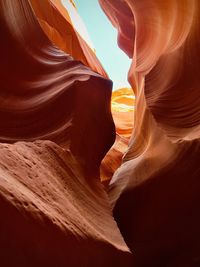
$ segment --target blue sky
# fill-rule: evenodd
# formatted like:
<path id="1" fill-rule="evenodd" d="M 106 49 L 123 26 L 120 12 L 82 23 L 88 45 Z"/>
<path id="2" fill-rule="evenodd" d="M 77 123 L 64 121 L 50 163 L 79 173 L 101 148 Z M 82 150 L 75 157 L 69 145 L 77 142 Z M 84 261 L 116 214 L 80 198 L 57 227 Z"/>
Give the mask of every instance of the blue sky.
<path id="1" fill-rule="evenodd" d="M 130 87 L 127 81 L 127 76 L 128 70 L 130 66 L 130 60 L 126 54 L 117 46 L 117 32 L 108 19 L 101 8 L 97 0 L 74 0 L 78 10 L 78 12 L 83 20 L 95 49 L 98 57 L 108 74 L 111 80 L 113 80 L 114 85 L 112 86 L 116 89 L 123 87 Z"/>

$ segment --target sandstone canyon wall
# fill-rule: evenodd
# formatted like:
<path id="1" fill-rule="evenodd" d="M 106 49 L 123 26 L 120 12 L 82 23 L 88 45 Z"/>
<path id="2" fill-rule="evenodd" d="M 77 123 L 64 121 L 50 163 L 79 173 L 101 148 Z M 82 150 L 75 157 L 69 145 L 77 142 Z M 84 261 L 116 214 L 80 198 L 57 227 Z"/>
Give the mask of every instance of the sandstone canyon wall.
<path id="1" fill-rule="evenodd" d="M 82 37 L 79 33 L 77 27 L 82 28 L 82 21 L 78 14 L 74 5 L 72 1 L 65 1 L 70 10 L 73 10 L 73 15 L 75 12 L 75 16 L 72 17 L 71 12 L 64 7 L 61 0 L 41 1 L 34 0 L 30 0 L 30 2 L 41 26 L 47 35 L 49 39 L 61 49 L 72 56 L 74 59 L 79 60 L 85 65 L 90 67 L 94 71 L 104 76 L 104 77 L 108 77 L 106 73 L 91 47 L 87 44 L 87 37 L 85 32 L 82 33 Z M 85 40 L 83 37 L 86 37 L 86 42 Z"/>
<path id="2" fill-rule="evenodd" d="M 80 266 L 130 266 L 131 254 L 122 237 L 116 223 L 113 218 L 108 198 L 99 179 L 99 170 L 100 162 L 115 140 L 115 129 L 110 108 L 112 82 L 106 78 L 105 74 L 93 51 L 88 48 L 82 39 L 78 37 L 71 24 L 67 22 L 67 14 L 63 15 L 60 1 L 46 0 L 42 1 L 12 0 L 0 0 L 0 32 L 1 36 L 0 47 L 1 54 L 0 69 L 0 212 L 0 266 L 9 267 Z M 70 41 L 73 48 L 72 55 L 67 54 L 60 49 L 64 42 Z M 68 33 L 56 39 L 56 30 L 62 32 L 65 25 Z M 49 36 L 50 26 L 53 34 Z M 92 69 L 100 71 L 95 73 Z M 83 58 L 87 58 L 86 64 Z"/>
<path id="3" fill-rule="evenodd" d="M 136 96 L 136 102 L 134 122 L 134 127 L 128 150 L 124 157 L 122 166 L 115 172 L 109 186 L 109 196 L 114 210 L 114 214 L 123 235 L 135 258 L 135 266 L 162 267 L 160 266 L 189 267 L 200 265 L 200 215 L 199 211 L 200 199 L 200 169 L 199 165 L 200 153 L 200 28 L 200 5 L 198 0 L 171 0 L 167 1 L 157 0 L 143 0 L 139 1 L 129 0 L 117 1 L 105 0 L 98 0 L 106 14 L 118 31 L 118 45 L 133 59 L 129 74 L 129 80 Z"/>
<path id="4" fill-rule="evenodd" d="M 0 48 L 1 53 L 0 70 L 0 234 L 1 267 L 70 266 L 82 266 L 189 267 L 200 266 L 200 215 L 199 211 L 200 199 L 200 170 L 199 166 L 200 150 L 200 90 L 200 5 L 198 0 L 114 0 L 99 0 L 100 4 L 118 32 L 118 45 L 132 60 L 128 77 L 136 98 L 134 104 L 127 95 L 124 99 L 113 96 L 113 113 L 117 134 L 115 142 L 115 128 L 111 112 L 111 97 L 112 83 L 92 50 L 74 27 L 72 19 L 60 0 L 0 0 L 0 31 L 1 35 Z M 121 113 L 115 108 L 125 103 L 127 112 Z M 100 182 L 100 173 L 108 189 L 108 196 Z M 134 114 L 130 107 L 135 105 Z"/>
<path id="5" fill-rule="evenodd" d="M 1 1 L 1 32 L 2 40 L 0 46 L 3 52 L 1 58 L 1 70 L 0 75 L 1 88 L 0 95 L 1 99 L 0 112 L 1 125 L 0 138 L 0 142 L 12 142 L 22 140 L 31 141 L 37 139 L 47 139 L 52 140 L 67 147 L 70 146 L 74 153 L 81 157 L 84 163 L 92 166 L 99 165 L 101 160 L 114 141 L 114 126 L 110 110 L 110 102 L 112 82 L 104 78 L 60 50 L 49 41 L 40 27 L 28 2 L 26 1 L 7 1 Z M 89 148 L 87 140 L 90 140 L 91 150 Z M 50 5 L 51 1 L 42 1 Z M 96 149 L 92 149 L 95 145 Z"/>

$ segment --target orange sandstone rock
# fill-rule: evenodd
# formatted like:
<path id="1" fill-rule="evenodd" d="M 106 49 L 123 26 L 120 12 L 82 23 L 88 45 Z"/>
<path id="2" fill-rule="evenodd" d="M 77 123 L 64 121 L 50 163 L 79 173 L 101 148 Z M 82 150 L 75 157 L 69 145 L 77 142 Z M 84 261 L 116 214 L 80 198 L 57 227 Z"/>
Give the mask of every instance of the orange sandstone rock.
<path id="1" fill-rule="evenodd" d="M 111 105 L 112 113 L 116 128 L 116 139 L 114 144 L 106 155 L 101 164 L 101 178 L 103 182 L 107 185 L 112 177 L 114 173 L 121 164 L 123 156 L 126 152 L 128 148 L 128 145 L 131 134 L 132 134 L 133 126 L 134 110 L 135 100 L 133 92 L 131 88 L 122 88 L 117 90 L 112 93 Z"/>
<path id="2" fill-rule="evenodd" d="M 135 99 L 132 88 L 122 88 L 118 90 L 117 90 L 112 93 L 112 113 L 116 128 L 116 132 L 121 136 L 125 137 L 130 138 L 130 137 L 132 133 L 134 121 L 134 115 Z"/>
<path id="3" fill-rule="evenodd" d="M 115 129 L 111 114 L 110 105 L 112 82 L 93 71 L 92 70 L 54 46 L 48 39 L 41 28 L 36 18 L 28 1 L 22 0 L 13 1 L 11 0 L 4 0 L 0 2 L 1 26 L 0 31 L 1 35 L 0 50 L 2 52 L 0 66 L 0 119 L 1 123 L 0 130 L 0 142 L 31 141 L 39 139 L 49 139 L 64 147 L 70 147 L 74 155 L 78 157 L 80 162 L 84 168 L 98 171 L 98 168 L 102 159 L 114 142 L 115 134 Z M 37 1 L 38 5 L 42 5 L 43 8 L 49 4 L 51 9 L 51 1 Z M 50 16 L 55 19 L 59 13 L 57 9 L 55 16 Z M 40 9 L 47 12 L 50 9 Z"/>
<path id="4" fill-rule="evenodd" d="M 51 43 L 41 28 L 30 5 L 32 1 L 22 0 L 0 0 L 0 31 L 1 35 L 0 48 L 1 53 L 0 70 L 0 181 L 0 246 L 1 256 L 0 265 L 4 267 L 14 267 L 75 266 L 130 266 L 132 260 L 131 254 L 122 237 L 113 218 L 108 198 L 103 188 L 98 175 L 100 162 L 113 143 L 115 136 L 115 129 L 110 108 L 112 82 L 71 57 Z M 54 18 L 58 18 L 61 11 L 53 8 L 55 12 Z M 39 139 L 49 139 L 55 142 L 45 141 L 33 141 Z M 42 1 L 41 4 L 52 4 L 52 1 Z"/>
<path id="5" fill-rule="evenodd" d="M 123 137 L 118 134 L 116 134 L 116 138 L 115 142 L 104 158 L 101 163 L 100 170 L 100 175 L 102 183 L 103 183 L 107 189 L 107 187 L 114 173 L 119 167 L 121 165 L 123 156 L 127 150 L 128 148 L 128 138 Z"/>
<path id="6" fill-rule="evenodd" d="M 198 0 L 172 0 L 168 1 L 154 0 L 143 0 L 139 1 L 127 0 L 122 1 L 98 0 L 113 24 L 118 30 L 118 44 L 126 52 L 128 56 L 133 58 L 129 73 L 129 81 L 133 87 L 136 98 L 133 133 L 129 145 L 128 151 L 124 157 L 122 165 L 114 175 L 110 183 L 109 197 L 114 209 L 115 218 L 125 239 L 135 256 L 135 266 L 151 267 L 172 266 L 192 267 L 200 265 L 200 233 L 199 229 L 200 217 L 198 210 L 200 203 L 200 188 L 199 180 L 200 174 L 199 162 L 200 150 L 200 93 L 199 89 L 200 79 L 200 5 Z"/>
<path id="7" fill-rule="evenodd" d="M 34 0 L 29 0 L 42 28 L 52 42 L 61 49 L 75 58 L 73 59 L 79 60 L 85 65 L 90 67 L 94 71 L 104 76 L 104 77 L 108 77 L 106 73 L 101 64 L 96 56 L 94 51 L 87 43 L 83 35 L 81 36 L 75 27 L 75 22 L 76 24 L 78 19 L 80 27 L 82 26 L 82 22 L 80 17 L 79 17 L 73 2 L 68 4 L 69 6 L 76 15 L 75 18 L 72 18 L 69 11 L 63 5 L 61 0 L 46 0 L 42 1 Z"/>

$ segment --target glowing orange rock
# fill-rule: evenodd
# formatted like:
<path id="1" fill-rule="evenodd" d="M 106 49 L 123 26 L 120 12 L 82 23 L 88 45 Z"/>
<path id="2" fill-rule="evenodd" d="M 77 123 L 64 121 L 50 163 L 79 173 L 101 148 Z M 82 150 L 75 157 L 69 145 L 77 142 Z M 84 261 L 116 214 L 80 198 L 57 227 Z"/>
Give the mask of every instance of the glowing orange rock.
<path id="1" fill-rule="evenodd" d="M 104 77 L 108 77 L 106 73 L 91 47 L 87 43 L 79 33 L 75 28 L 74 23 L 78 22 L 75 20 L 80 20 L 79 27 L 82 27 L 81 19 L 78 15 L 74 3 L 69 1 L 68 5 L 76 15 L 73 21 L 68 10 L 64 7 L 61 0 L 48 0 L 42 1 L 34 0 L 30 0 L 35 13 L 39 20 L 40 24 L 44 31 L 52 42 L 56 44 L 59 48 L 71 55 L 75 59 L 80 60 L 84 64 L 89 67 L 96 72 L 104 76 Z"/>
<path id="2" fill-rule="evenodd" d="M 135 98 L 133 92 L 131 88 L 122 88 L 117 90 L 112 93 L 111 105 L 112 113 L 114 120 L 116 128 L 116 139 L 114 144 L 106 155 L 101 164 L 101 178 L 104 184 L 107 185 L 112 177 L 114 173 L 121 164 L 123 155 L 124 155 L 128 148 L 128 144 L 133 128 L 134 108 L 135 102 Z"/>
<path id="3" fill-rule="evenodd" d="M 130 137 L 133 129 L 134 111 L 135 102 L 135 98 L 132 89 L 128 88 L 122 88 L 117 90 L 112 93 L 111 105 L 113 117 L 115 122 L 116 130 L 117 133 L 122 136 L 126 137 Z"/>

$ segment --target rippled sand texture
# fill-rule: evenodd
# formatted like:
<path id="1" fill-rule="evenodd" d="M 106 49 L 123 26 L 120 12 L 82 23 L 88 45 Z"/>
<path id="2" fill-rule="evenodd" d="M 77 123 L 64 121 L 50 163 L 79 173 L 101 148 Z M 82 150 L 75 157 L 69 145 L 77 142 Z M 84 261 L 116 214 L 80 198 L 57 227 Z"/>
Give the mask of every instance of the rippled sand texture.
<path id="1" fill-rule="evenodd" d="M 51 25 L 53 33 L 58 29 L 62 32 L 63 28 L 59 26 L 61 18 L 60 1 L 54 1 L 0 0 L 0 32 L 1 36 L 0 47 L 1 54 L 0 69 L 0 200 L 0 249 L 1 253 L 0 266 L 5 267 L 40 267 L 86 266 L 129 266 L 131 253 L 125 243 L 113 218 L 108 199 L 99 178 L 99 170 L 100 162 L 114 142 L 115 136 L 115 129 L 110 108 L 112 82 L 79 62 L 80 58 L 72 57 L 59 49 L 60 43 L 55 41 L 56 47 L 46 36 L 48 25 L 44 32 L 38 22 Z M 69 24 L 65 23 L 73 45 L 77 50 L 77 55 L 84 56 L 89 50 L 81 50 L 82 44 Z M 98 69 L 100 66 L 91 49 L 92 64 Z M 49 10 L 54 14 L 50 17 L 43 17 Z M 51 24 L 51 18 L 59 24 Z"/>
<path id="2" fill-rule="evenodd" d="M 186 266 L 198 266 L 200 262 L 200 233 L 199 229 L 200 221 L 199 207 L 200 203 L 200 168 L 199 164 L 200 154 L 200 92 L 199 88 L 200 80 L 200 4 L 198 0 L 171 0 L 167 1 L 157 0 L 142 0 L 138 1 L 128 0 L 121 1 L 99 0 L 100 4 L 111 21 L 118 31 L 118 45 L 133 59 L 129 74 L 129 80 L 136 96 L 136 102 L 134 124 L 134 128 L 128 151 L 125 156 L 122 165 L 117 171 L 111 181 L 109 194 L 114 210 L 114 214 L 127 243 L 135 255 L 136 266 Z"/>

